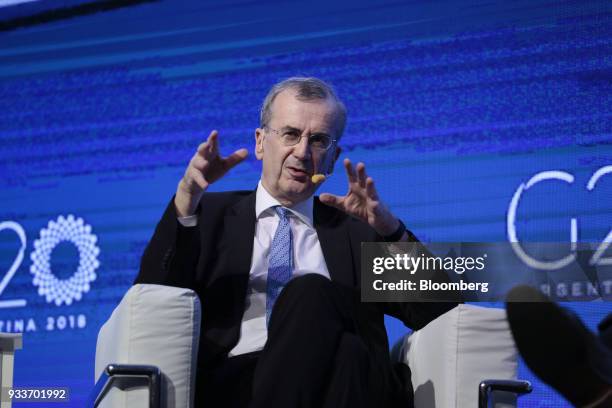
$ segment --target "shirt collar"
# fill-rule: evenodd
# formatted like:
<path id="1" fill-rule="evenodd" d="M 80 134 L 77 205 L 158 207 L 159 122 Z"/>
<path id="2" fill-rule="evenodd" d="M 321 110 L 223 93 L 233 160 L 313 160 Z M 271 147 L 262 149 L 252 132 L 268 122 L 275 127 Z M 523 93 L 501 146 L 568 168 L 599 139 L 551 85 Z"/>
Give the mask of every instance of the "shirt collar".
<path id="1" fill-rule="evenodd" d="M 265 188 L 260 180 L 257 187 L 255 208 L 256 212 L 256 217 L 258 220 L 265 211 L 275 206 L 281 206 L 280 202 L 271 195 Z M 298 203 L 291 207 L 286 207 L 303 222 L 307 224 L 308 226 L 313 227 L 313 198 L 312 196 L 307 199 Z"/>

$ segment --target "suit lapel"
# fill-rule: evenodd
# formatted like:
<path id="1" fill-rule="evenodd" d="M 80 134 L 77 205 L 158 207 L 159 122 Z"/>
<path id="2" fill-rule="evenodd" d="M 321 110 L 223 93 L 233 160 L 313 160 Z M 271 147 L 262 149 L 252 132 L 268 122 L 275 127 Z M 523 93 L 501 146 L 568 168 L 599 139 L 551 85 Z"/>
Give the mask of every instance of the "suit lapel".
<path id="1" fill-rule="evenodd" d="M 350 243 L 348 229 L 346 223 L 346 216 L 338 210 L 321 203 L 317 197 L 315 197 L 313 210 L 315 227 L 329 273 L 332 280 L 348 286 L 355 286 L 357 281 L 354 275 L 353 260 Z"/>
<path id="2" fill-rule="evenodd" d="M 226 254 L 228 261 L 227 268 L 220 273 L 229 273 L 247 278 L 249 273 L 253 249 L 253 243 L 255 232 L 255 201 L 256 195 L 254 191 L 230 208 L 224 218 L 223 234 L 222 235 L 227 241 L 225 243 L 228 253 Z"/>
<path id="3" fill-rule="evenodd" d="M 210 254 L 211 277 L 207 284 L 207 289 L 202 298 L 203 322 L 203 332 L 200 342 L 200 353 L 203 349 L 205 353 L 200 361 L 212 360 L 228 352 L 237 342 L 240 336 L 240 323 L 244 313 L 255 227 L 255 192 L 242 197 L 232 206 L 223 212 L 223 218 L 217 234 L 211 231 L 212 236 L 219 240 L 215 253 Z"/>

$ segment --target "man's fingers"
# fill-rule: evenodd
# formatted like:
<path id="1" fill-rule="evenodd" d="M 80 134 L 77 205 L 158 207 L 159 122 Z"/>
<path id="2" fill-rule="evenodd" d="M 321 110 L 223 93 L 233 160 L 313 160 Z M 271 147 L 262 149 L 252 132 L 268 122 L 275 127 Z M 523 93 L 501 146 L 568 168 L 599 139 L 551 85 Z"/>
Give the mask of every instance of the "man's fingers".
<path id="1" fill-rule="evenodd" d="M 201 155 L 197 154 L 192 158 L 191 162 L 191 166 L 201 171 L 204 170 L 204 166 L 209 162 Z"/>
<path id="2" fill-rule="evenodd" d="M 200 144 L 197 149 L 197 154 L 201 154 L 206 148 L 208 145 L 206 141 Z"/>
<path id="3" fill-rule="evenodd" d="M 210 133 L 209 140 L 210 147 L 209 149 L 210 153 L 217 155 L 219 154 L 219 152 L 218 131 L 214 130 Z"/>
<path id="4" fill-rule="evenodd" d="M 370 199 L 371 199 L 378 202 L 379 198 L 373 179 L 371 177 L 367 177 L 365 185 L 366 187 L 366 193 Z"/>
<path id="5" fill-rule="evenodd" d="M 228 157 L 224 159 L 224 161 L 228 170 L 235 166 L 237 164 L 244 160 L 248 155 L 248 150 L 244 148 L 237 150 L 229 156 Z"/>
<path id="6" fill-rule="evenodd" d="M 218 131 L 217 130 L 213 130 L 209 135 L 206 141 L 202 143 L 198 146 L 197 153 L 202 153 L 206 151 L 210 147 L 212 143 L 213 137 L 217 137 L 218 133 Z"/>
<path id="7" fill-rule="evenodd" d="M 366 188 L 366 179 L 365 164 L 361 162 L 359 163 L 358 163 L 356 167 L 358 183 L 361 188 Z"/>
<path id="8" fill-rule="evenodd" d="M 320 201 L 325 204 L 339 209 L 343 210 L 343 197 L 327 193 L 324 193 L 319 196 Z"/>
<path id="9" fill-rule="evenodd" d="M 208 184 L 208 182 L 206 181 L 202 172 L 198 171 L 198 169 L 192 168 L 190 172 L 189 173 L 190 178 L 191 177 L 192 181 L 196 183 L 201 189 L 204 189 Z"/>
<path id="10" fill-rule="evenodd" d="M 218 141 L 218 131 L 213 130 L 205 142 L 199 145 L 197 150 L 197 154 L 206 158 L 207 159 L 211 159 L 219 154 Z"/>
<path id="11" fill-rule="evenodd" d="M 218 131 L 213 129 L 205 142 L 199 145 L 196 153 L 190 162 L 188 173 L 191 182 L 197 184 L 203 188 L 221 177 L 230 169 L 242 161 L 247 157 L 248 153 L 247 149 L 239 149 L 229 156 L 225 158 L 220 157 L 219 152 Z"/>
<path id="12" fill-rule="evenodd" d="M 357 177 L 350 161 L 348 158 L 345 158 L 343 162 L 347 175 L 349 182 L 350 183 L 354 183 L 357 181 Z"/>

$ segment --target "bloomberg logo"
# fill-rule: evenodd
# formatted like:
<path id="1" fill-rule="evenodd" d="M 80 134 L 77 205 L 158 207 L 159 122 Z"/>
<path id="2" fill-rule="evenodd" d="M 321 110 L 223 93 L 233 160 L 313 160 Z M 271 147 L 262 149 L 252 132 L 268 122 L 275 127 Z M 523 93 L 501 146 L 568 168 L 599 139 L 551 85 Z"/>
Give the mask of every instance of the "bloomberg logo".
<path id="1" fill-rule="evenodd" d="M 92 233 L 92 227 L 85 223 L 83 219 L 70 214 L 66 216 L 60 215 L 54 220 L 50 220 L 46 226 L 40 230 L 38 238 L 33 242 L 33 248 L 29 256 L 31 263 L 29 270 L 32 277 L 32 284 L 38 295 L 44 298 L 46 302 L 56 306 L 69 305 L 81 300 L 83 295 L 90 290 L 90 285 L 96 278 L 96 270 L 100 265 L 98 258 L 100 250 L 97 244 L 97 236 Z M 0 331 L 13 332 L 38 331 L 42 325 L 46 331 L 82 328 L 86 327 L 86 316 L 82 314 L 74 315 L 61 315 L 46 315 L 46 322 L 39 322 L 32 316 L 10 320 L 0 320 Z M 19 248 L 10 266 L 0 281 L 0 309 L 11 309 L 22 308 L 27 305 L 27 299 L 3 299 L 3 294 L 24 261 L 27 244 L 27 237 L 24 229 L 19 223 L 12 221 L 2 221 L 0 225 L 0 231 L 7 230 L 14 232 L 18 238 Z M 54 274 L 51 268 L 51 260 L 54 249 L 61 243 L 71 243 L 78 251 L 78 266 L 69 278 L 60 278 Z"/>

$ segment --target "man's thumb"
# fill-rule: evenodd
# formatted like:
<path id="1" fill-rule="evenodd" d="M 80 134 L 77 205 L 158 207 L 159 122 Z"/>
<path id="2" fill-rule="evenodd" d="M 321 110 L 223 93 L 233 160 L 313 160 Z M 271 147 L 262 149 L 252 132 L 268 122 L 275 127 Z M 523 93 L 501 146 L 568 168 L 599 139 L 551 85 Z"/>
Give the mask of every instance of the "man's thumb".
<path id="1" fill-rule="evenodd" d="M 338 196 L 332 194 L 326 193 L 324 193 L 319 196 L 320 201 L 325 204 L 331 206 L 338 208 L 341 206 L 341 198 Z"/>
<path id="2" fill-rule="evenodd" d="M 231 168 L 245 159 L 248 155 L 248 150 L 244 148 L 237 150 L 229 156 L 227 157 L 226 161 L 228 168 Z"/>

